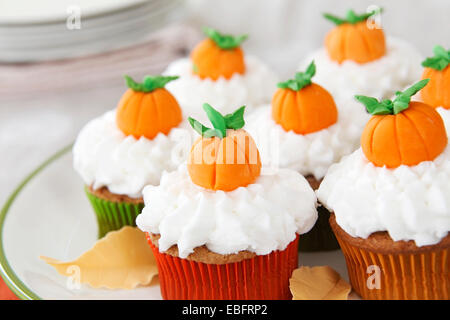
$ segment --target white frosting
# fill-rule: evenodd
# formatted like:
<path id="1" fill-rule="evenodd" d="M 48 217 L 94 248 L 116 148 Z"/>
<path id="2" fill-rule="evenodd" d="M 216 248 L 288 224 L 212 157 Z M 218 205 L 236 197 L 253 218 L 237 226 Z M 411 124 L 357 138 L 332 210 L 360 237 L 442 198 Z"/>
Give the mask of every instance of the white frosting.
<path id="1" fill-rule="evenodd" d="M 174 62 L 169 65 L 164 74 L 169 75 L 179 75 L 180 78 L 167 84 L 166 87 L 176 98 L 183 109 L 183 113 L 196 119 L 208 123 L 209 122 L 201 106 L 205 103 L 209 103 L 223 114 L 227 114 L 232 112 L 242 105 L 247 105 L 246 114 L 259 105 L 270 102 L 278 81 L 277 77 L 267 66 L 254 56 L 245 56 L 246 71 L 244 75 L 235 73 L 229 80 L 222 77 L 215 81 L 208 79 L 202 79 L 192 73 L 192 62 L 187 58 L 181 59 Z"/>
<path id="2" fill-rule="evenodd" d="M 178 170 L 171 173 L 164 173 L 159 186 L 147 186 L 143 192 L 145 204 L 143 211 L 137 218 L 136 223 L 141 230 L 161 235 L 159 245 L 160 251 L 165 251 L 173 245 L 177 245 L 180 257 L 185 258 L 198 246 L 206 245 L 209 250 L 221 254 L 233 254 L 246 249 L 261 256 L 276 250 L 283 250 L 296 238 L 296 233 L 303 234 L 311 229 L 317 218 L 315 194 L 304 177 L 292 170 L 280 170 L 274 175 L 261 175 L 254 184 L 245 187 L 241 187 L 229 192 L 208 190 L 193 184 L 184 163 Z"/>
<path id="3" fill-rule="evenodd" d="M 330 165 L 340 160 L 342 156 L 349 154 L 358 148 L 360 139 L 361 129 L 361 125 L 352 121 L 352 117 L 348 117 L 348 113 L 343 113 L 338 115 L 338 122 L 332 126 L 316 132 L 304 135 L 298 134 L 292 131 L 286 132 L 280 125 L 275 123 L 271 115 L 271 106 L 266 106 L 249 117 L 245 128 L 250 133 L 257 143 L 263 165 L 272 169 L 283 168 L 288 168 L 297 171 L 306 176 L 310 174 L 314 175 L 316 179 L 320 179 L 324 177 Z"/>
<path id="4" fill-rule="evenodd" d="M 115 119 L 115 111 L 109 111 L 103 115 L 88 122 L 79 134 L 73 147 L 74 165 L 75 170 L 80 174 L 86 185 L 92 185 L 95 190 L 106 185 L 111 193 L 123 194 L 133 198 L 138 198 L 142 196 L 142 190 L 147 184 L 158 185 L 163 171 L 175 170 L 179 164 L 185 161 L 186 151 L 184 146 L 190 143 L 186 139 L 192 138 L 188 130 L 180 128 L 173 128 L 167 136 L 160 133 L 152 140 L 142 137 L 138 140 L 131 136 L 126 136 L 118 129 Z"/>
<path id="5" fill-rule="evenodd" d="M 445 108 L 441 106 L 440 106 L 435 109 L 440 115 L 444 122 L 444 123 L 446 130 L 448 136 L 450 136 L 450 110 Z M 421 96 L 421 91 L 420 91 L 415 95 L 413 96 L 412 100 L 423 102 L 423 100 Z"/>
<path id="6" fill-rule="evenodd" d="M 340 64 L 330 59 L 325 47 L 315 52 L 302 62 L 299 69 L 303 70 L 314 59 L 317 69 L 314 81 L 323 86 L 332 93 L 337 102 L 353 99 L 354 95 L 365 95 L 382 99 L 388 98 L 398 90 L 420 79 L 422 71 L 421 62 L 423 60 L 419 52 L 407 42 L 398 39 L 387 37 L 386 42 L 387 50 L 386 55 L 381 58 L 371 62 L 363 64 L 359 64 L 350 60 L 347 60 Z"/>
<path id="7" fill-rule="evenodd" d="M 329 209 L 335 213 L 337 222 L 341 228 L 354 237 L 366 238 L 371 234 L 378 231 L 387 231 L 394 241 L 406 240 L 414 240 L 417 246 L 431 245 L 440 242 L 450 230 L 450 147 L 447 147 L 443 153 L 433 161 L 428 161 L 409 167 L 404 165 L 394 169 L 388 169 L 384 167 L 376 167 L 366 159 L 361 149 L 346 157 L 339 163 L 331 166 L 317 193 L 319 200 Z"/>

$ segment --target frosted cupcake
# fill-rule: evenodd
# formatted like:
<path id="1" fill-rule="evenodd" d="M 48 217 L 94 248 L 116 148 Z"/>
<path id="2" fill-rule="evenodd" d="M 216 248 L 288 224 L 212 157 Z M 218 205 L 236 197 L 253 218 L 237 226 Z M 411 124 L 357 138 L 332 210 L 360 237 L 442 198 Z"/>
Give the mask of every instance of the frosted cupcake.
<path id="1" fill-rule="evenodd" d="M 315 194 L 304 177 L 292 170 L 282 169 L 272 175 L 261 175 L 261 163 L 258 150 L 251 136 L 244 130 L 243 107 L 225 117 L 206 103 L 203 107 L 214 127 L 209 129 L 190 117 L 190 123 L 201 136 L 194 142 L 187 164 L 181 165 L 177 171 L 163 174 L 160 186 L 147 186 L 143 191 L 145 204 L 142 214 L 137 217 L 137 226 L 146 232 L 158 264 L 163 299 L 290 299 L 289 281 L 292 271 L 298 266 L 297 254 L 298 235 L 309 231 L 317 219 Z"/>
<path id="2" fill-rule="evenodd" d="M 425 68 L 421 79 L 430 79 L 429 84 L 419 93 L 423 102 L 433 106 L 442 117 L 446 126 L 447 132 L 450 132 L 450 66 L 449 68 L 450 60 L 450 51 L 445 49 L 441 46 L 435 46 L 433 49 L 434 56 L 428 58 L 421 63 Z"/>
<path id="3" fill-rule="evenodd" d="M 373 96 L 379 99 L 390 98 L 394 93 L 393 88 L 403 88 L 420 78 L 421 71 L 419 64 L 422 59 L 417 50 L 409 44 L 399 39 L 389 37 L 385 39 L 384 31 L 375 20 L 381 10 L 375 10 L 369 13 L 357 15 L 353 10 L 349 10 L 345 18 L 341 18 L 328 14 L 323 15 L 337 26 L 327 34 L 325 41 L 325 47 L 318 50 L 304 60 L 300 66 L 301 70 L 313 59 L 317 66 L 316 82 L 329 90 L 337 102 L 339 110 L 343 112 L 350 112 L 358 119 L 366 113 L 353 99 L 355 94 Z M 365 120 L 362 124 L 361 132 L 365 123 Z"/>
<path id="4" fill-rule="evenodd" d="M 135 218 L 141 211 L 144 204 L 142 196 L 142 190 L 147 184 L 158 185 L 163 171 L 175 170 L 184 159 L 181 154 L 176 152 L 177 147 L 190 132 L 179 127 L 182 120 L 182 113 L 176 99 L 163 87 L 169 82 L 177 78 L 156 76 L 144 78 L 144 83 L 137 83 L 127 76 L 126 80 L 129 88 L 122 97 L 116 110 L 110 111 L 86 124 L 79 134 L 73 147 L 74 165 L 75 170 L 80 174 L 86 186 L 86 192 L 97 216 L 99 228 L 99 237 L 103 237 L 108 231 L 120 229 L 123 225 L 135 225 Z"/>
<path id="5" fill-rule="evenodd" d="M 364 96 L 357 97 L 373 116 L 366 126 L 361 138 L 361 148 L 330 168 L 317 193 L 321 202 L 333 211 L 330 222 L 345 256 L 352 287 L 365 299 L 450 299 L 450 283 L 448 257 L 450 253 L 450 155 L 447 136 L 442 119 L 432 106 L 419 102 L 410 102 L 410 97 L 423 87 L 429 80 L 422 80 L 402 93 L 398 93 L 395 99 L 382 101 Z"/>
<path id="6" fill-rule="evenodd" d="M 278 84 L 279 89 L 274 94 L 271 105 L 266 105 L 249 117 L 246 128 L 258 143 L 264 167 L 276 170 L 283 168 L 294 170 L 305 176 L 313 189 L 317 189 L 329 166 L 338 161 L 345 155 L 349 154 L 359 147 L 360 127 L 353 122 L 352 116 L 347 113 L 338 112 L 334 99 L 328 91 L 311 80 L 316 71 L 314 62 L 311 62 L 306 71 L 296 73 L 295 78 Z M 319 217 L 318 221 L 312 230 L 301 237 L 300 249 L 305 251 L 330 250 L 338 248 L 339 246 L 328 224 L 329 213 L 324 207 L 319 207 Z"/>
<path id="7" fill-rule="evenodd" d="M 180 59 L 170 64 L 164 73 L 168 75 L 179 75 L 180 79 L 175 82 L 168 84 L 168 88 L 178 100 L 184 112 L 202 121 L 208 121 L 200 107 L 206 100 L 217 108 L 221 113 L 231 113 L 237 105 L 246 105 L 248 113 L 261 104 L 269 102 L 273 93 L 273 89 L 277 81 L 276 75 L 262 62 L 254 56 L 245 54 L 240 46 L 247 36 L 238 36 L 224 35 L 213 29 L 205 28 L 206 39 L 199 43 L 193 50 L 189 58 Z"/>

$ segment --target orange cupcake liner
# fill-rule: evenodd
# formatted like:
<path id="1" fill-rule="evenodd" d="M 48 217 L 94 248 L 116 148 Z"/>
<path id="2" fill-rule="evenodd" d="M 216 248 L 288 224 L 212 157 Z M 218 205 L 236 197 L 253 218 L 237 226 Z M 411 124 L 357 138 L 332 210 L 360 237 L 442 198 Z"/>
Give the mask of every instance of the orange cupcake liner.
<path id="1" fill-rule="evenodd" d="M 147 233 L 147 239 L 152 249 L 158 264 L 159 276 L 162 297 L 166 300 L 291 300 L 292 296 L 289 289 L 289 280 L 294 269 L 298 268 L 298 236 L 282 251 L 275 251 L 267 255 L 258 256 L 238 262 L 225 264 L 208 264 L 180 258 L 163 253 L 154 245 Z"/>
<path id="2" fill-rule="evenodd" d="M 354 246 L 342 239 L 336 234 L 338 240 L 345 257 L 350 281 L 353 288 L 363 299 L 376 300 L 450 300 L 450 263 L 449 259 L 450 249 L 446 248 L 420 253 L 396 253 L 388 254 L 375 252 Z"/>

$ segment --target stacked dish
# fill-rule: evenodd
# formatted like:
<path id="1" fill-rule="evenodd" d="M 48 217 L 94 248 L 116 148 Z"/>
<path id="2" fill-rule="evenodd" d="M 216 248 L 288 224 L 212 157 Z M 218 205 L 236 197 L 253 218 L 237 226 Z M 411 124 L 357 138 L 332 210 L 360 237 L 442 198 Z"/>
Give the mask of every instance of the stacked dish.
<path id="1" fill-rule="evenodd" d="M 33 1 L 3 1 L 0 5 L 0 62 L 22 62 L 52 60 L 79 56 L 112 50 L 142 41 L 152 31 L 165 25 L 170 21 L 179 16 L 180 0 L 132 0 L 110 1 L 99 0 L 91 1 L 84 0 L 75 2 L 49 0 L 44 3 Z"/>

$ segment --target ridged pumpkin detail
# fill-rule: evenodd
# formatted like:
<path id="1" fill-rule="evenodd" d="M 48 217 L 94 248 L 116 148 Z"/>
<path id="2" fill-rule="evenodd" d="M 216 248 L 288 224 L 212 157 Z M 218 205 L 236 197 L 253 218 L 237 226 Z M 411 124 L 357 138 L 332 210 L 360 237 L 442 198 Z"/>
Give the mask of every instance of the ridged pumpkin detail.
<path id="1" fill-rule="evenodd" d="M 440 46 L 435 46 L 433 49 L 435 56 L 427 59 L 421 63 L 425 68 L 422 77 L 422 79 L 430 78 L 430 82 L 421 92 L 422 101 L 434 107 L 443 107 L 446 109 L 450 109 L 450 51 Z"/>
<path id="2" fill-rule="evenodd" d="M 381 28 L 369 28 L 366 20 L 370 17 L 378 13 L 380 11 L 373 11 L 369 13 L 361 15 L 356 15 L 353 10 L 348 10 L 346 19 L 342 19 L 329 14 L 323 16 L 338 25 L 328 33 L 325 39 L 325 46 L 331 60 L 341 63 L 346 60 L 350 60 L 361 64 L 373 61 L 380 58 L 386 54 L 386 43 L 384 33 Z"/>
<path id="3" fill-rule="evenodd" d="M 191 178 L 192 182 L 204 188 L 212 190 L 232 191 L 239 187 L 245 187 L 254 182 L 259 177 L 261 168 L 261 162 L 259 152 L 253 139 L 246 131 L 242 129 L 245 123 L 243 119 L 244 107 L 241 107 L 232 114 L 223 116 L 208 104 L 204 104 L 203 107 L 213 125 L 214 129 L 207 128 L 194 119 L 188 118 L 194 129 L 201 134 L 201 137 L 195 141 L 191 149 L 188 161 L 188 171 Z"/>
<path id="4" fill-rule="evenodd" d="M 315 65 L 312 61 L 306 71 L 296 73 L 295 78 L 278 84 L 279 89 L 275 93 L 272 100 L 272 117 L 275 122 L 283 127 L 285 131 L 293 131 L 298 134 L 309 134 L 329 127 L 337 122 L 338 112 L 333 98 L 329 92 L 322 87 L 312 82 L 311 79 L 315 73 Z"/>
<path id="5" fill-rule="evenodd" d="M 168 82 L 177 79 L 177 76 L 166 77 L 160 76 L 151 77 L 147 75 L 142 83 L 137 83 L 130 77 L 126 76 L 127 84 L 129 88 L 122 97 L 118 105 L 116 115 L 116 122 L 119 129 L 126 135 L 132 135 L 138 140 L 142 135 L 148 139 L 153 139 L 160 133 L 167 134 L 182 121 L 182 113 L 178 103 L 171 93 L 167 91 L 164 87 Z"/>
<path id="6" fill-rule="evenodd" d="M 225 79 L 229 79 L 235 74 L 244 74 L 246 69 L 243 52 L 239 45 L 248 37 L 245 35 L 235 37 L 230 35 L 224 35 L 213 29 L 209 28 L 204 28 L 204 31 L 208 38 L 199 43 L 194 49 L 191 54 L 191 58 L 193 65 L 193 73 L 203 79 L 208 78 L 214 80 L 224 77 Z"/>
<path id="7" fill-rule="evenodd" d="M 410 98 L 427 84 L 428 79 L 424 79 L 403 92 L 398 92 L 395 101 L 387 100 L 379 102 L 374 98 L 362 96 L 355 97 L 364 104 L 369 112 L 374 115 L 366 125 L 361 138 L 361 146 L 366 158 L 375 165 L 380 167 L 395 168 L 401 165 L 413 166 L 425 161 L 431 161 L 441 154 L 446 147 L 448 142 L 447 136 L 443 120 L 433 107 L 420 102 L 410 102 Z"/>

